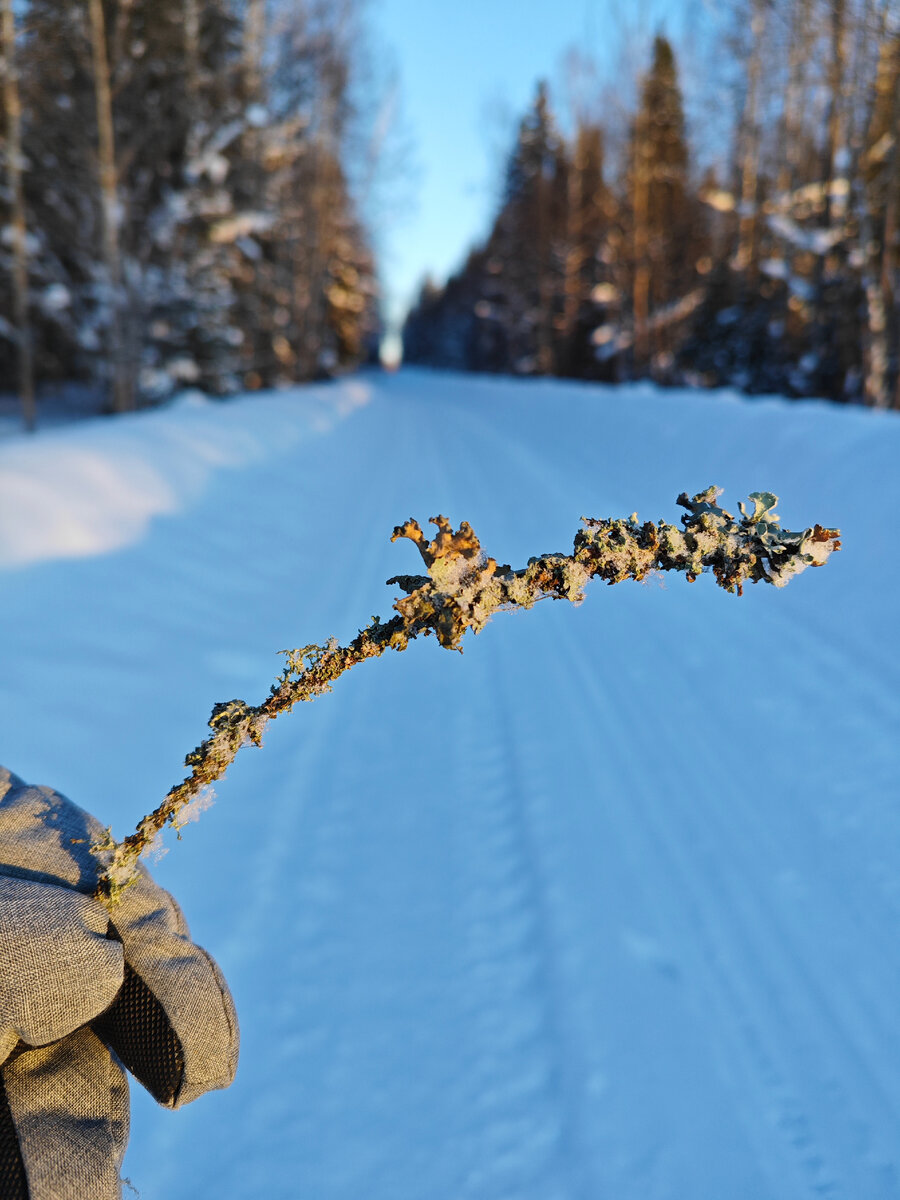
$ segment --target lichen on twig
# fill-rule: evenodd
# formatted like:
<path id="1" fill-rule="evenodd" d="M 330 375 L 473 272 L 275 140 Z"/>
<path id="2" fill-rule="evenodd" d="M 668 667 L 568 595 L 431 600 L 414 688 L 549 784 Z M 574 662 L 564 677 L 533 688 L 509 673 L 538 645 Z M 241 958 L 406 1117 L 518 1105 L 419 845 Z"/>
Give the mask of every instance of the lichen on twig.
<path id="1" fill-rule="evenodd" d="M 580 602 L 589 579 L 600 578 L 612 585 L 627 579 L 642 580 L 653 572 L 679 571 L 692 581 L 709 569 L 724 590 L 741 594 L 745 582 L 767 582 L 779 588 L 809 566 L 821 566 L 839 546 L 839 531 L 816 525 L 797 533 L 782 529 L 774 510 L 778 498 L 769 492 L 751 493 L 752 508 L 742 505 L 739 519 L 718 506 L 719 489 L 712 487 L 690 498 L 682 493 L 677 502 L 686 509 L 681 528 L 661 522 L 639 524 L 635 513 L 627 519 L 583 520 L 571 554 L 545 554 L 531 559 L 518 571 L 487 556 L 467 521 L 455 531 L 443 515 L 431 519 L 438 532 L 431 542 L 414 519 L 394 529 L 392 540 L 404 537 L 416 543 L 428 574 L 388 579 L 406 594 L 394 603 L 396 615 L 384 622 L 375 616 L 345 648 L 335 641 L 284 652 L 284 668 L 263 703 L 253 706 L 239 699 L 215 705 L 208 723 L 212 733 L 184 759 L 191 773 L 168 793 L 159 807 L 139 822 L 135 832 L 118 844 L 110 834 L 92 847 L 103 867 L 96 895 L 112 907 L 123 890 L 137 878 L 136 865 L 167 824 L 179 828 L 188 806 L 221 777 L 244 744 L 260 745 L 267 721 L 328 691 L 335 680 L 352 667 L 389 649 L 401 651 L 416 637 L 434 635 L 443 647 L 456 650 L 468 629 L 478 634 L 497 610 L 527 608 L 547 597 Z"/>

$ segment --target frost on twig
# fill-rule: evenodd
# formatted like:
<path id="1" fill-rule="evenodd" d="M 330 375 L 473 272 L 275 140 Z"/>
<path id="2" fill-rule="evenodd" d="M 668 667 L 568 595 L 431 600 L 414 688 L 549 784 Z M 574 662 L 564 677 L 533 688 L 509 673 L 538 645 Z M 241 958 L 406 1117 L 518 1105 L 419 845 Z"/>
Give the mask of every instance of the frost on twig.
<path id="1" fill-rule="evenodd" d="M 737 519 L 718 505 L 719 489 L 712 487 L 691 498 L 682 493 L 677 502 L 687 510 L 680 527 L 661 522 L 639 524 L 636 514 L 626 519 L 587 520 L 575 536 L 573 554 L 546 554 L 533 558 L 518 571 L 487 556 L 468 522 L 455 529 L 443 515 L 431 519 L 438 531 L 431 542 L 414 519 L 394 529 L 392 541 L 403 537 L 415 542 L 428 574 L 397 576 L 387 581 L 406 594 L 394 603 L 395 616 L 383 623 L 377 616 L 344 648 L 335 641 L 284 652 L 285 666 L 264 701 L 254 707 L 239 699 L 215 705 L 208 724 L 212 733 L 185 758 L 191 773 L 168 793 L 159 807 L 139 822 L 135 832 L 118 844 L 110 834 L 92 848 L 103 866 L 96 895 L 112 907 L 123 889 L 137 878 L 136 863 L 168 823 L 178 828 L 186 819 L 186 810 L 222 776 L 243 744 L 260 745 L 267 722 L 301 701 L 309 701 L 330 690 L 333 682 L 352 666 L 390 650 L 402 650 L 419 635 L 434 635 L 443 647 L 457 650 L 466 631 L 480 632 L 496 610 L 529 607 L 546 597 L 579 602 L 591 577 L 613 584 L 627 579 L 642 580 L 652 572 L 680 571 L 692 581 L 709 569 L 724 590 L 741 594 L 745 582 L 765 582 L 781 587 L 809 566 L 823 566 L 831 552 L 840 548 L 839 531 L 816 525 L 796 533 L 782 529 L 775 512 L 777 497 L 767 492 L 753 493 Z"/>

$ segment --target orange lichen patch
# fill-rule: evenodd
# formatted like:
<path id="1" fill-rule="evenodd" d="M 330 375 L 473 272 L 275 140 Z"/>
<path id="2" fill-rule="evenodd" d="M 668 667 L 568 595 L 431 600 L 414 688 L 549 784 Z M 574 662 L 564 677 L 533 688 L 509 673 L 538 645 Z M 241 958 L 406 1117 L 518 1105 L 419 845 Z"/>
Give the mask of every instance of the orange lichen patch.
<path id="1" fill-rule="evenodd" d="M 429 519 L 440 531 L 432 541 L 428 542 L 424 533 L 418 523 L 413 519 L 408 520 L 404 525 L 395 527 L 391 540 L 407 538 L 416 544 L 427 567 L 433 566 L 436 561 L 443 557 L 477 558 L 481 553 L 480 542 L 468 522 L 462 522 L 458 530 L 454 532 L 451 523 L 442 514 Z"/>
<path id="2" fill-rule="evenodd" d="M 832 543 L 831 548 L 834 552 L 841 550 L 840 530 L 824 528 L 816 523 L 813 528 L 808 540 L 818 543 Z M 817 562 L 811 565 L 819 566 L 824 564 Z"/>

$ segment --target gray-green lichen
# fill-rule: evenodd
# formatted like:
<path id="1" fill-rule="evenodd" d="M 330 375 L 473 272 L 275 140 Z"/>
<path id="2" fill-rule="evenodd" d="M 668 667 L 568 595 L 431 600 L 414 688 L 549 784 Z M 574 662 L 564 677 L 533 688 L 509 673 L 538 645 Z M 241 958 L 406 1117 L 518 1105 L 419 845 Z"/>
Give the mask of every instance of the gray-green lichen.
<path id="1" fill-rule="evenodd" d="M 599 521 L 585 520 L 585 529 L 575 537 L 575 558 L 591 564 L 591 573 L 613 583 L 625 578 L 641 579 L 652 570 L 682 570 L 692 580 L 709 568 L 721 587 L 741 595 L 744 583 L 765 581 L 779 587 L 810 566 L 822 566 L 832 551 L 839 548 L 838 531 L 815 525 L 797 533 L 782 529 L 774 509 L 779 500 L 770 492 L 751 493 L 752 509 L 740 504 L 742 516 L 739 521 L 716 503 L 722 491 L 712 486 L 691 498 L 682 493 L 677 501 L 689 514 L 682 517 L 683 529 L 661 522 L 638 525 L 636 515 L 627 520 Z"/>
<path id="2" fill-rule="evenodd" d="M 92 847 L 104 869 L 95 894 L 110 907 L 137 876 L 136 864 L 168 823 L 179 828 L 189 806 L 223 775 L 242 745 L 260 745 L 267 722 L 301 701 L 309 701 L 330 690 L 332 683 L 351 667 L 390 649 L 400 651 L 419 635 L 434 635 L 443 647 L 457 650 L 466 631 L 481 632 L 495 611 L 529 607 L 548 597 L 580 602 L 591 577 L 613 584 L 627 579 L 642 580 L 654 572 L 680 571 L 692 581 L 708 569 L 725 590 L 741 594 L 745 582 L 765 582 L 781 587 L 809 566 L 822 566 L 839 546 L 839 531 L 816 525 L 797 533 L 781 529 L 775 510 L 778 498 L 768 492 L 752 493 L 738 520 L 718 505 L 719 489 L 711 487 L 691 498 L 682 493 L 677 502 L 686 509 L 681 528 L 661 522 L 639 524 L 636 513 L 625 519 L 582 519 L 584 527 L 576 534 L 572 554 L 551 553 L 532 558 L 524 568 L 515 571 L 487 556 L 467 521 L 455 531 L 443 515 L 431 519 L 438 532 L 430 542 L 414 519 L 394 529 L 392 540 L 407 538 L 416 544 L 428 574 L 397 576 L 388 581 L 406 594 L 394 603 L 396 615 L 384 623 L 377 616 L 344 648 L 335 639 L 285 652 L 284 668 L 262 703 L 254 707 L 239 699 L 215 705 L 208 723 L 211 733 L 184 761 L 191 773 L 168 793 L 159 807 L 140 821 L 134 833 L 117 844 L 110 833 Z"/>

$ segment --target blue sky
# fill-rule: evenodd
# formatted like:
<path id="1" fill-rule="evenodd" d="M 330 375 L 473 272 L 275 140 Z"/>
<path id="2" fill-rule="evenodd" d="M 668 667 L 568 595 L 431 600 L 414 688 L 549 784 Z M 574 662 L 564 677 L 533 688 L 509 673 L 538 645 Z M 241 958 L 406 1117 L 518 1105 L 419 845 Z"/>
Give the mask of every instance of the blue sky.
<path id="1" fill-rule="evenodd" d="M 516 122 L 532 99 L 538 78 L 549 78 L 558 108 L 565 109 L 565 55 L 574 47 L 596 58 L 608 83 L 623 59 L 639 54 L 660 27 L 673 28 L 675 14 L 684 13 L 683 0 L 633 0 L 629 5 L 608 0 L 382 0 L 372 0 L 371 19 L 379 39 L 392 54 L 399 72 L 404 127 L 410 144 L 412 167 L 408 186 L 382 241 L 381 260 L 389 310 L 394 319 L 403 313 L 427 270 L 440 281 L 459 264 L 469 247 L 484 233 L 492 210 L 503 156 Z"/>

